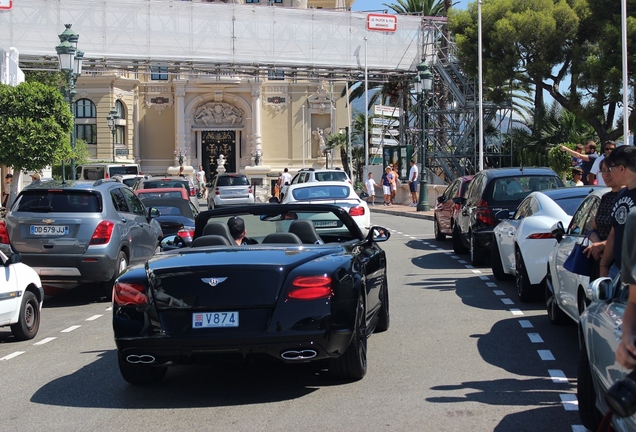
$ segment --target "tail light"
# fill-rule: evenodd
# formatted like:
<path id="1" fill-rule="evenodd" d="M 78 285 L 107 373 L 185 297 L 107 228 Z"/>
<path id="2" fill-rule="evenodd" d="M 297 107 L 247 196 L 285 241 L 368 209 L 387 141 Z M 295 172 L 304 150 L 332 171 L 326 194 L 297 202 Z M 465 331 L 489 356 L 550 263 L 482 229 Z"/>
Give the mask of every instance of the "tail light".
<path id="1" fill-rule="evenodd" d="M 356 206 L 358 207 L 353 207 L 349 209 L 349 212 L 350 216 L 363 216 L 365 213 L 365 208 L 361 206 Z"/>
<path id="2" fill-rule="evenodd" d="M 114 227 L 114 223 L 110 221 L 101 221 L 95 230 L 91 238 L 89 245 L 99 245 L 106 244 L 111 240 L 112 232 Z"/>
<path id="3" fill-rule="evenodd" d="M 1 222 L 0 220 L 0 243 L 5 244 L 10 244 L 10 242 L 8 232 L 6 227 L 6 223 L 3 219 Z"/>
<path id="4" fill-rule="evenodd" d="M 549 232 L 547 233 L 534 233 L 527 236 L 527 239 L 551 239 L 555 238 L 553 234 Z"/>
<path id="5" fill-rule="evenodd" d="M 186 244 L 190 244 L 192 242 L 194 234 L 194 228 L 190 227 L 187 227 L 182 229 L 178 230 L 177 234 Z"/>
<path id="6" fill-rule="evenodd" d="M 196 196 L 196 191 L 194 189 L 190 189 L 190 196 L 192 197 Z"/>
<path id="7" fill-rule="evenodd" d="M 128 283 L 122 283 L 118 282 L 114 284 L 113 293 L 113 303 L 120 306 L 135 305 L 144 305 L 148 304 L 148 299 L 145 286 L 140 284 Z"/>
<path id="8" fill-rule="evenodd" d="M 494 218 L 490 210 L 487 202 L 483 200 L 479 200 L 477 204 L 476 213 L 476 219 L 482 223 L 486 225 L 494 226 L 495 222 Z"/>
<path id="9" fill-rule="evenodd" d="M 250 186 L 248 190 L 248 193 L 251 194 L 253 193 L 252 187 Z"/>
<path id="10" fill-rule="evenodd" d="M 108 172 L 105 173 L 105 178 L 108 179 L 110 177 Z"/>
<path id="11" fill-rule="evenodd" d="M 215 195 L 220 195 L 220 191 L 218 187 L 216 188 L 215 189 Z"/>
<path id="12" fill-rule="evenodd" d="M 299 300 L 314 300 L 330 298 L 333 294 L 331 286 L 332 282 L 332 278 L 322 275 L 324 276 L 297 276 L 292 282 L 292 286 L 288 293 L 288 299 Z"/>

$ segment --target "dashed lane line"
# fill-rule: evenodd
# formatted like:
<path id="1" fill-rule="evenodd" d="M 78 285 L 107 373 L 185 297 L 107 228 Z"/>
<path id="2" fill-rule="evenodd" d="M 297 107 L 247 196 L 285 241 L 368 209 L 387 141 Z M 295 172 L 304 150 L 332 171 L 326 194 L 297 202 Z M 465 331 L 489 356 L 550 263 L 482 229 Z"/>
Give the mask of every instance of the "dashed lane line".
<path id="1" fill-rule="evenodd" d="M 25 351 L 18 351 L 3 357 L 1 359 L 0 357 L 0 361 L 4 361 L 9 360 L 18 356 L 25 353 Z"/>
<path id="2" fill-rule="evenodd" d="M 81 325 L 75 325 L 70 327 L 60 331 L 63 333 L 67 333 L 75 330 L 81 327 Z"/>
<path id="3" fill-rule="evenodd" d="M 33 344 L 34 345 L 43 345 L 56 339 L 56 337 L 48 337 L 46 338 L 41 340 Z"/>
<path id="4" fill-rule="evenodd" d="M 553 382 L 558 383 L 565 383 L 567 384 L 569 382 L 565 374 L 562 370 L 548 370 L 548 372 Z"/>
<path id="5" fill-rule="evenodd" d="M 86 321 L 92 321 L 97 319 L 103 316 L 103 314 L 97 314 L 99 315 L 94 315 L 86 319 Z"/>

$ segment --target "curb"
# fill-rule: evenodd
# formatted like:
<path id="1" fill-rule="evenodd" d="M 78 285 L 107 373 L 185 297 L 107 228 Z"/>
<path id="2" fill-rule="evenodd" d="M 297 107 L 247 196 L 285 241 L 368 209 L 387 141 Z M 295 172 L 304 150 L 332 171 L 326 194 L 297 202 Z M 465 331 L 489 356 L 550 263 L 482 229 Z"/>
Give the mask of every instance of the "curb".
<path id="1" fill-rule="evenodd" d="M 412 218 L 428 220 L 432 221 L 434 220 L 434 216 L 432 212 L 402 212 L 398 210 L 376 209 L 372 206 L 369 210 L 373 213 L 377 213 L 407 217 Z"/>

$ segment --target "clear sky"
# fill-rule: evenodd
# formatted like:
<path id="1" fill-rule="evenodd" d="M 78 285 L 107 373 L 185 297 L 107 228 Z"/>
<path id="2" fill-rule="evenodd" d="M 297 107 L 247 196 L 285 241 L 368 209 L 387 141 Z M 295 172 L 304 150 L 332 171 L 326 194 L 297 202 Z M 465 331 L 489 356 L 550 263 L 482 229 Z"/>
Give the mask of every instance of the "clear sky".
<path id="1" fill-rule="evenodd" d="M 397 1 L 391 0 L 356 0 L 353 5 L 352 10 L 355 11 L 378 11 L 388 9 L 387 7 L 383 5 L 384 3 L 389 4 L 397 4 Z M 456 7 L 460 9 L 465 9 L 469 1 L 467 0 L 459 0 L 461 1 L 454 0 L 457 2 Z M 389 13 L 393 12 L 389 8 Z"/>

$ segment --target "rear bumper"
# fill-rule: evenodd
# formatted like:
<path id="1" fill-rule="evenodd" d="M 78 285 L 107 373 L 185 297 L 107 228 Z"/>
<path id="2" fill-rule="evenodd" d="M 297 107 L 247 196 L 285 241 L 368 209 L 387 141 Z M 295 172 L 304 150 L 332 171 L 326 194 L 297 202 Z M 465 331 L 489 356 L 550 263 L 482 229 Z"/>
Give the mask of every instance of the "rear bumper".
<path id="1" fill-rule="evenodd" d="M 491 249 L 492 243 L 494 238 L 493 235 L 493 227 L 487 227 L 489 228 L 478 229 L 480 230 L 473 231 L 472 235 L 477 246 L 482 249 L 489 254 Z"/>
<path id="2" fill-rule="evenodd" d="M 80 283 L 97 282 L 103 282 L 111 279 L 117 265 L 117 259 L 104 254 L 63 255 L 21 254 L 21 261 L 34 269 L 39 276 L 42 282 L 76 282 Z"/>
<path id="3" fill-rule="evenodd" d="M 231 206 L 238 205 L 245 205 L 254 204 L 254 197 L 252 196 L 245 198 L 220 198 L 215 196 L 213 200 L 211 200 L 214 204 L 215 207 Z"/>

